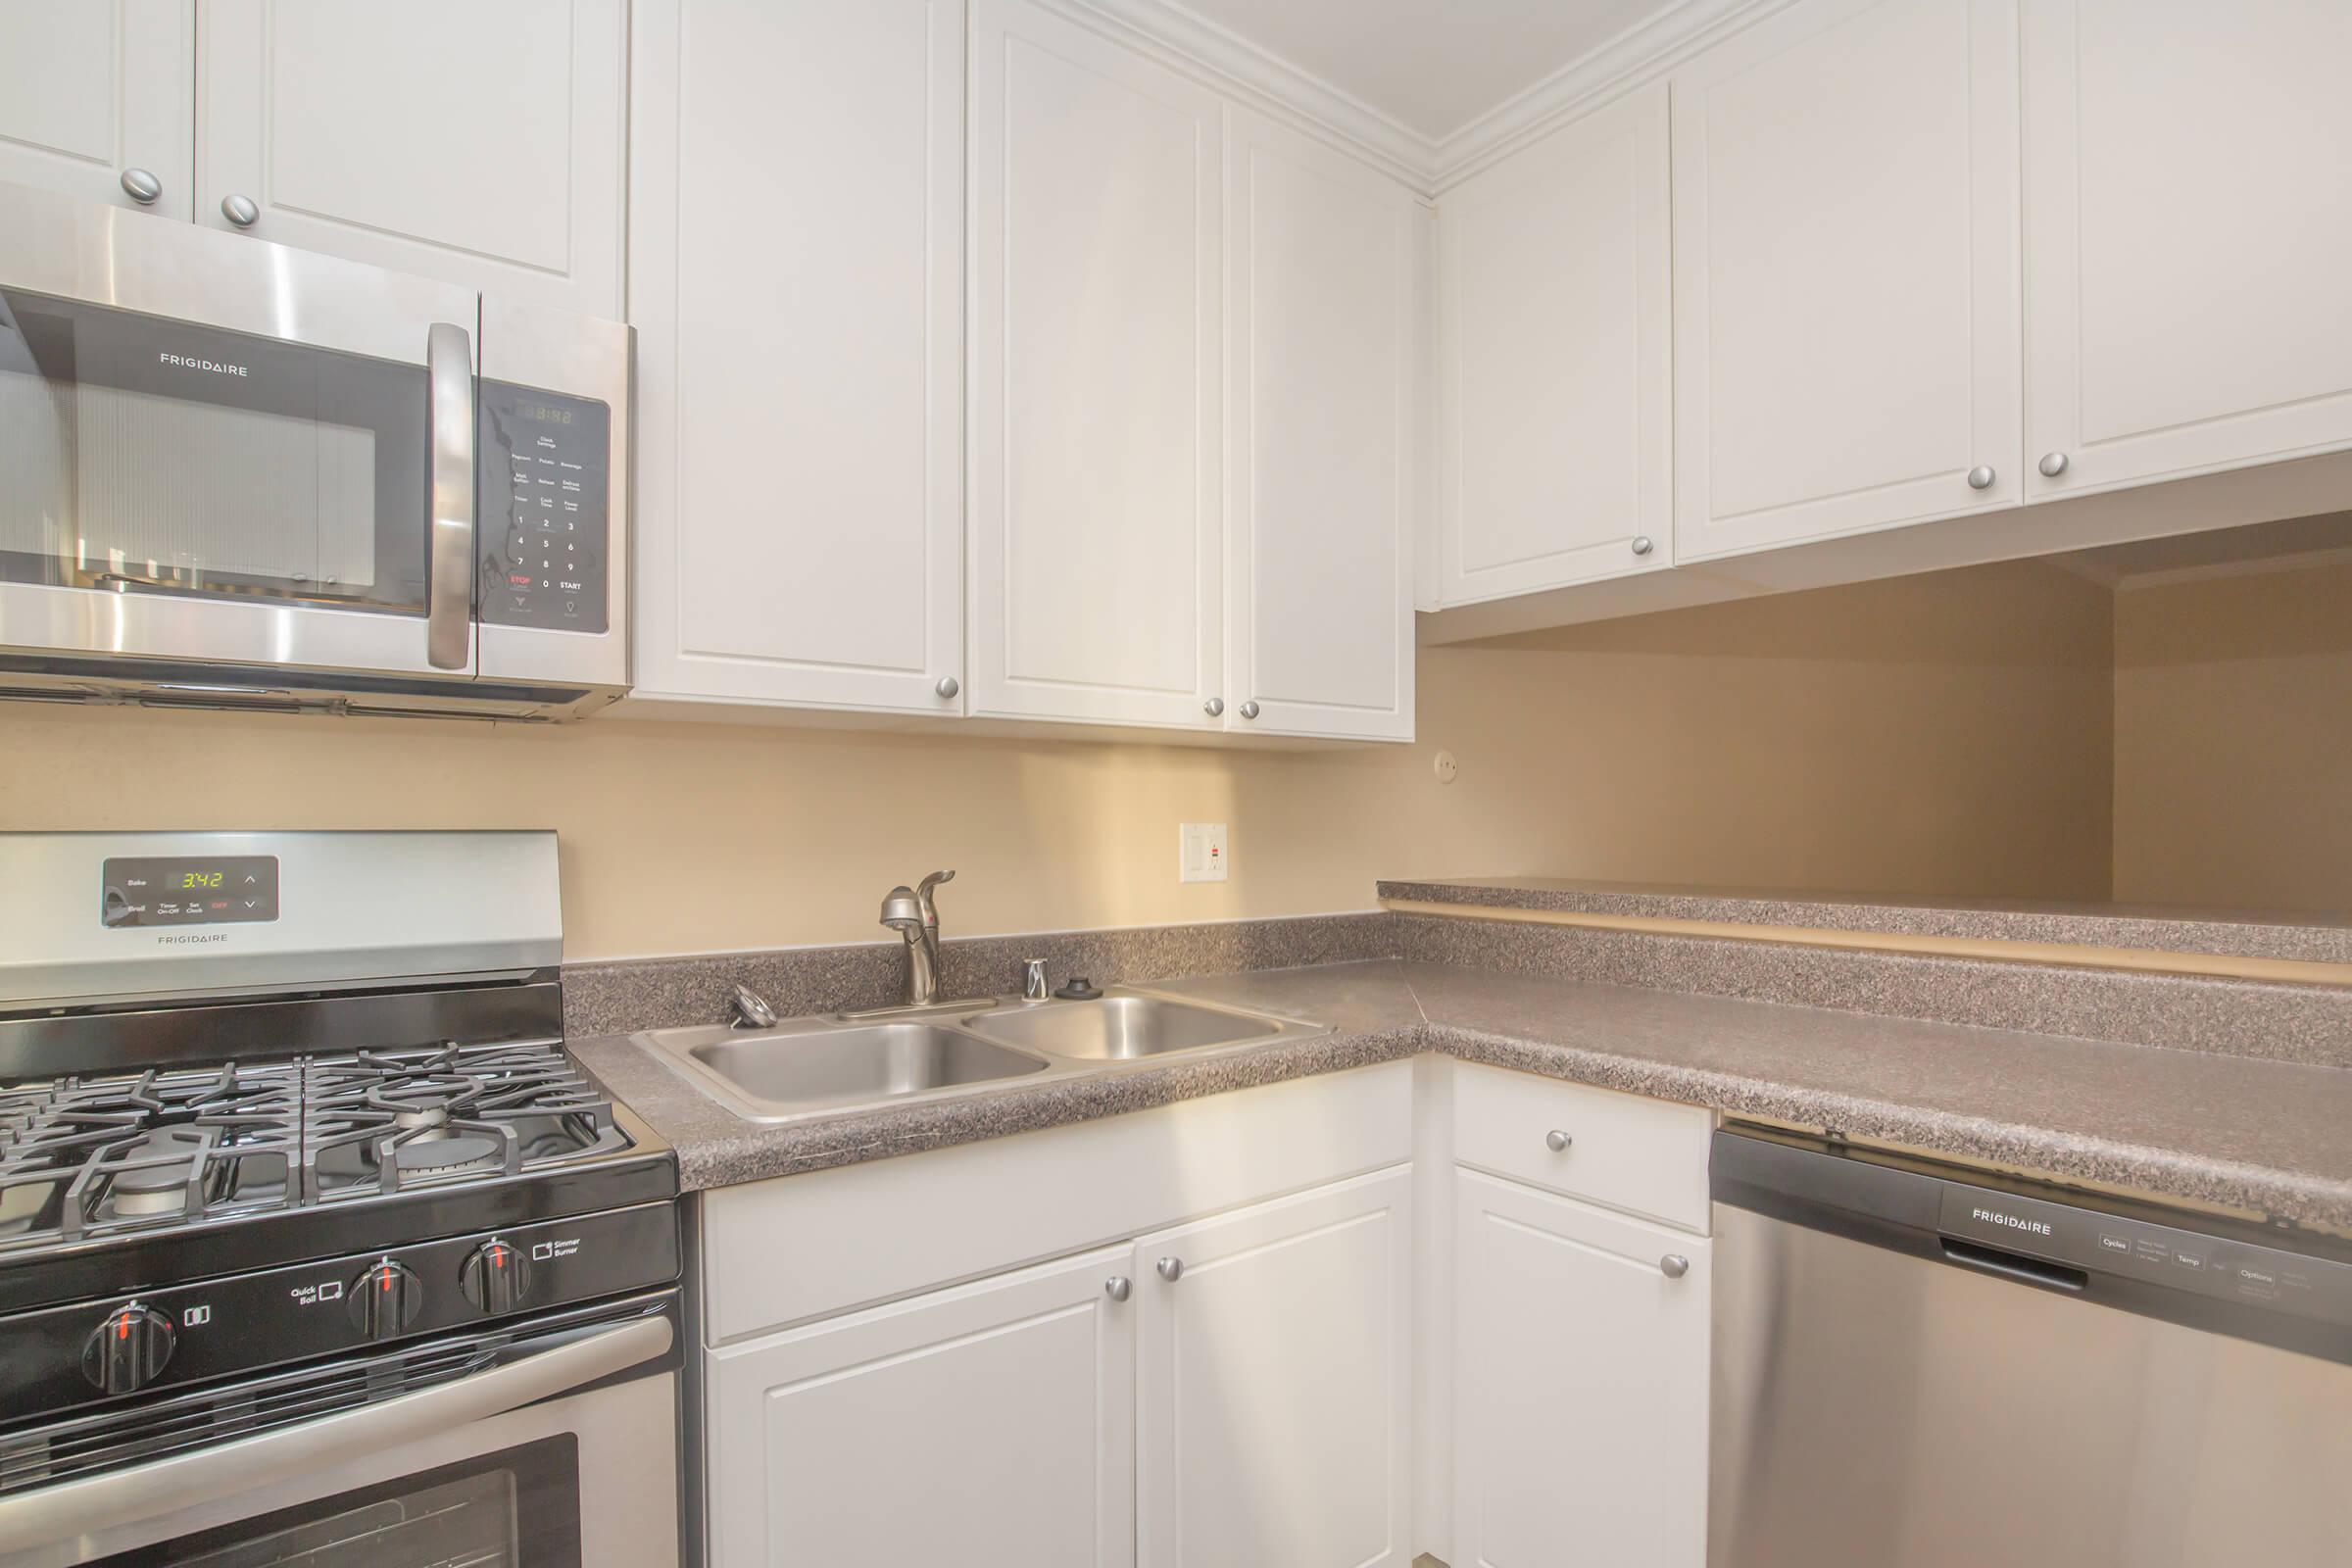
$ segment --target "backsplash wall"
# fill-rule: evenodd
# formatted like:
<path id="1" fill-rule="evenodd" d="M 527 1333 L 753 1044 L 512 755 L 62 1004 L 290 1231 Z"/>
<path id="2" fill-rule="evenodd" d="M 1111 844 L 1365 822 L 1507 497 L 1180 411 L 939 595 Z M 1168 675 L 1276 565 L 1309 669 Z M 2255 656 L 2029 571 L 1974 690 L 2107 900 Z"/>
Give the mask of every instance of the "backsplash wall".
<path id="1" fill-rule="evenodd" d="M 2064 899 L 2107 896 L 2112 691 L 2106 596 L 2049 568 L 2017 564 L 1735 604 L 1514 640 L 1513 646 L 1423 650 L 1417 745 L 1306 752 L 1243 751 L 598 718 L 563 729 L 0 705 L 0 828 L 554 827 L 562 836 L 568 956 L 584 959 L 880 940 L 875 908 L 889 885 L 948 865 L 959 873 L 939 899 L 952 937 L 1369 909 L 1376 879 L 1544 868 L 1606 878 Z M 1176 882 L 1178 822 L 1230 823 L 1231 881 Z M 1459 758 L 1459 779 L 1440 784 L 1431 763 L 1441 748 Z"/>

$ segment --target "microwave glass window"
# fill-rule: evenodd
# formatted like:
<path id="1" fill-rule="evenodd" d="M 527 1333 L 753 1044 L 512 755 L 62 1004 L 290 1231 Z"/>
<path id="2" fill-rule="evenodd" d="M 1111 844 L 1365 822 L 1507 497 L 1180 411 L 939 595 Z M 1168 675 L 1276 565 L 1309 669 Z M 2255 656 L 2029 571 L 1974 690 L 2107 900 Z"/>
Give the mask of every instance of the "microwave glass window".
<path id="1" fill-rule="evenodd" d="M 424 373 L 423 369 L 9 290 L 0 296 L 0 580 L 192 596 L 256 596 L 420 614 L 424 602 Z"/>

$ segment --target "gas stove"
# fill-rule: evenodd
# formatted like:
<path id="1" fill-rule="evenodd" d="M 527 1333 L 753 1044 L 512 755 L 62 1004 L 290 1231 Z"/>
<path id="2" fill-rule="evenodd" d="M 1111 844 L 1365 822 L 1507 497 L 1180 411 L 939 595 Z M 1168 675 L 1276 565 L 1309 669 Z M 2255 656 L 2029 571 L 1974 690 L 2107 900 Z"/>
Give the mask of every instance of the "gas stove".
<path id="1" fill-rule="evenodd" d="M 11 1550 L 14 1496 L 76 1487 L 357 1404 L 403 1399 L 653 1315 L 674 1324 L 680 1258 L 673 1153 L 564 1050 L 555 840 L 547 833 L 0 835 L 0 1558 Z M 258 1390 L 310 1390 L 256 1427 Z"/>

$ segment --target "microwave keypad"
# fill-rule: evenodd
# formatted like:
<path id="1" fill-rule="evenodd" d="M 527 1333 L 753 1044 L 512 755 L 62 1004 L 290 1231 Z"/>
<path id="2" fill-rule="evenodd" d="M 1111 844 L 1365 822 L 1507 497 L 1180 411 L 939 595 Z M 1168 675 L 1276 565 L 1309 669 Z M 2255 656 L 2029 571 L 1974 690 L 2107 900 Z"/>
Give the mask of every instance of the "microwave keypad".
<path id="1" fill-rule="evenodd" d="M 483 622 L 594 633 L 607 632 L 611 413 L 604 403 L 487 379 L 478 381 L 477 535 L 482 551 L 478 588 Z"/>

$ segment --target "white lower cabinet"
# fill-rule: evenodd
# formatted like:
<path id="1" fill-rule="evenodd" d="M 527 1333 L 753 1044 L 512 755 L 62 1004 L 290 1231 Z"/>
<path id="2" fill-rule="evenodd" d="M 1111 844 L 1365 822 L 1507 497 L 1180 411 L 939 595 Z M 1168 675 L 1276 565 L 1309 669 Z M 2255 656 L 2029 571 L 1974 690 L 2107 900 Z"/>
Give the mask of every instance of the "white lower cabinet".
<path id="1" fill-rule="evenodd" d="M 707 1360 L 710 1568 L 900 1568 L 918 1563 L 955 1563 L 973 1568 L 1104 1568 L 1134 1562 L 1135 1312 L 1105 1286 L 1127 1268 L 1128 1250 L 1119 1246 L 716 1350 Z"/>
<path id="2" fill-rule="evenodd" d="M 1141 1294 L 1138 1390 L 1137 1559 L 1142 1568 L 1401 1568 L 1410 1561 L 1411 1261 L 1411 1170 L 1398 1167 L 1163 1232 L 1136 1244 L 1135 1272 Z"/>
<path id="3" fill-rule="evenodd" d="M 1456 1180 L 1454 1568 L 1532 1568 L 1575 1564 L 1642 1564 L 1648 1568 L 1696 1568 L 1705 1558 L 1710 1259 L 1708 1240 L 1461 1168 Z"/>

